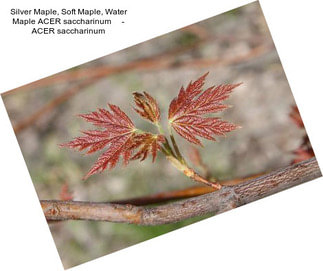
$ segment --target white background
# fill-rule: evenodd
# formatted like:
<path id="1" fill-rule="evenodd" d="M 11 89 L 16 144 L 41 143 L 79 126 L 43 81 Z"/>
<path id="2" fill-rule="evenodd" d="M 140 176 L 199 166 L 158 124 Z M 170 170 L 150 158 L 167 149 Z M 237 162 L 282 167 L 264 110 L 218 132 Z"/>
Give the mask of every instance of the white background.
<path id="1" fill-rule="evenodd" d="M 215 217 L 98 259 L 79 266 L 73 270 L 229 270 L 322 270 L 323 230 L 323 183 L 321 178 Z M 0 11 L 1 41 L 0 60 L 0 92 L 8 90 L 151 38 L 242 5 L 250 1 L 170 1 L 57 1 L 53 1 L 49 4 L 39 0 L 19 1 L 2 1 Z M 1 189 L 0 206 L 1 222 L 0 241 L 1 253 L 0 270 L 63 270 L 57 251 L 41 209 L 33 186 L 2 101 L 0 101 L 0 155 Z M 320 5 L 320 1 L 284 1 L 262 0 L 261 4 L 279 54 L 317 157 L 322 167 L 323 156 L 322 105 L 322 31 L 323 23 Z M 125 18 L 126 23 L 112 28 L 108 36 L 85 38 L 73 36 L 32 36 L 21 26 L 11 25 L 10 8 L 58 8 L 81 7 L 88 8 L 123 7 L 129 9 L 129 16 Z"/>

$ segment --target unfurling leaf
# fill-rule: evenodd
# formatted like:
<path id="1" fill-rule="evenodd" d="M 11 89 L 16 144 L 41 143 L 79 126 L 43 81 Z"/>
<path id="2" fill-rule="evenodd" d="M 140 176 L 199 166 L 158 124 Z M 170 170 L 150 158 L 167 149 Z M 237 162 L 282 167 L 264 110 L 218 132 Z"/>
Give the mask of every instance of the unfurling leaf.
<path id="1" fill-rule="evenodd" d="M 143 161 L 149 153 L 151 153 L 154 161 L 158 150 L 160 150 L 160 143 L 163 142 L 162 136 L 145 133 L 140 133 L 135 127 L 133 123 L 125 113 L 117 106 L 109 104 L 110 111 L 105 109 L 98 109 L 98 111 L 80 115 L 82 118 L 98 127 L 102 128 L 102 130 L 95 130 L 83 131 L 84 136 L 78 137 L 67 143 L 60 145 L 62 146 L 76 149 L 80 151 L 86 149 L 88 154 L 98 151 L 106 147 L 107 149 L 103 152 L 84 178 L 85 179 L 96 173 L 101 172 L 107 168 L 111 169 L 115 167 L 122 156 L 123 158 L 124 164 L 127 165 L 130 159 L 137 159 L 140 157 Z M 137 154 L 133 155 L 133 153 L 136 148 L 140 148 Z"/>
<path id="2" fill-rule="evenodd" d="M 133 155 L 132 160 L 140 159 L 142 161 L 146 159 L 149 153 L 151 153 L 153 162 L 155 161 L 157 154 L 158 151 L 161 150 L 161 144 L 165 142 L 165 137 L 161 135 L 156 135 L 149 133 L 146 133 L 142 134 L 138 134 L 134 140 L 134 142 L 138 141 L 138 147 L 139 149 L 136 154 Z"/>
<path id="3" fill-rule="evenodd" d="M 142 117 L 154 123 L 158 123 L 160 119 L 160 110 L 157 103 L 155 99 L 147 93 L 143 92 L 145 94 L 137 93 L 139 92 L 134 92 L 133 94 L 135 103 L 138 108 L 134 108 L 137 113 Z"/>
<path id="4" fill-rule="evenodd" d="M 213 86 L 203 91 L 202 89 L 206 76 L 209 74 L 207 73 L 194 82 L 189 84 L 185 90 L 182 86 L 177 97 L 173 99 L 170 105 L 168 116 L 169 122 L 174 130 L 180 135 L 190 142 L 195 144 L 202 145 L 200 140 L 196 136 L 215 141 L 214 135 L 224 136 L 227 133 L 237 128 L 237 126 L 214 117 L 206 117 L 203 115 L 207 114 L 219 112 L 224 110 L 229 107 L 221 102 L 227 99 L 234 88 L 241 84 L 233 84 Z"/>

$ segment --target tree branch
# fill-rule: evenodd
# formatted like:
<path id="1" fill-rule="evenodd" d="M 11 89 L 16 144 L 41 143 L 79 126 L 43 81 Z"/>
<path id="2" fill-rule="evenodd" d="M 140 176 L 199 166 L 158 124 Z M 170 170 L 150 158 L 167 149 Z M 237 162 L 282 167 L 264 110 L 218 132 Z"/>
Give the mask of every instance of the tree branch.
<path id="1" fill-rule="evenodd" d="M 167 191 L 145 196 L 126 199 L 111 201 L 110 201 L 106 203 L 123 204 L 129 204 L 133 205 L 140 206 L 159 203 L 164 203 L 168 201 L 171 201 L 183 199 L 194 197 L 202 195 L 216 191 L 217 190 L 209 186 L 204 185 L 202 186 L 195 186 L 184 189 L 178 190 Z"/>
<path id="2" fill-rule="evenodd" d="M 124 205 L 109 203 L 101 203 L 70 201 L 48 200 L 41 200 L 41 205 L 47 220 L 52 221 L 73 219 L 74 220 L 88 220 L 103 221 L 127 223 L 143 225 L 157 225 L 177 222 L 189 218 L 211 213 L 218 214 L 286 189 L 322 176 L 316 159 L 312 158 L 303 162 L 277 170 L 271 173 L 242 183 L 234 186 L 224 187 L 218 191 L 185 200 L 154 207 L 139 207 L 128 204 Z"/>
<path id="3" fill-rule="evenodd" d="M 202 195 L 216 191 L 217 190 L 212 187 L 204 185 L 202 186 L 194 186 L 180 190 L 176 190 L 161 192 L 155 194 L 144 196 L 127 199 L 117 200 L 106 202 L 107 203 L 126 204 L 130 204 L 138 206 L 160 203 L 164 203 L 168 201 L 172 201 L 194 197 Z M 225 180 L 218 180 L 218 183 L 223 186 L 231 186 L 236 185 L 249 180 L 254 179 L 260 176 L 264 175 L 264 173 L 260 173 L 262 174 L 257 174 L 240 178 L 231 179 Z"/>

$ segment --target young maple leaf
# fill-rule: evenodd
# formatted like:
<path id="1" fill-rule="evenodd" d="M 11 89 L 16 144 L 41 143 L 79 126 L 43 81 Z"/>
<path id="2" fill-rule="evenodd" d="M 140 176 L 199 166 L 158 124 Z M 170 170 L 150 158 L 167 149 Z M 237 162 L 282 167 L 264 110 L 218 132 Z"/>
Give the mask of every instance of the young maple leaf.
<path id="1" fill-rule="evenodd" d="M 138 108 L 134 108 L 135 111 L 142 117 L 154 123 L 158 123 L 160 120 L 160 110 L 157 103 L 155 99 L 147 93 L 143 92 L 145 94 L 137 93 L 139 92 L 134 92 L 133 94 L 135 102 L 135 103 Z"/>
<path id="2" fill-rule="evenodd" d="M 105 109 L 100 109 L 96 112 L 92 112 L 88 114 L 81 114 L 80 117 L 93 124 L 103 129 L 104 130 L 97 130 L 81 131 L 85 136 L 77 137 L 71 141 L 61 145 L 61 146 L 76 149 L 80 151 L 87 149 L 87 154 L 95 152 L 107 147 L 107 149 L 103 152 L 84 178 L 85 179 L 96 173 L 101 172 L 107 168 L 111 169 L 115 167 L 121 157 L 123 157 L 123 161 L 125 165 L 132 159 L 137 159 L 140 157 L 143 161 L 149 153 L 151 153 L 154 161 L 158 150 L 160 150 L 160 144 L 163 139 L 159 136 L 147 136 L 146 133 L 142 134 L 139 134 L 133 123 L 125 113 L 117 106 L 109 104 L 110 111 Z M 139 152 L 136 155 L 132 156 L 134 151 L 136 148 L 140 148 Z"/>
<path id="3" fill-rule="evenodd" d="M 140 147 L 139 148 L 138 152 L 132 156 L 131 160 L 141 159 L 141 161 L 145 160 L 147 157 L 149 153 L 151 153 L 153 162 L 155 161 L 157 154 L 158 151 L 161 150 L 161 144 L 165 142 L 165 137 L 162 135 L 156 135 L 149 133 L 142 133 L 144 134 L 139 134 L 135 137 L 134 142 L 138 142 L 136 146 Z"/>
<path id="4" fill-rule="evenodd" d="M 202 115 L 219 112 L 224 110 L 229 107 L 221 102 L 227 99 L 234 88 L 241 84 L 233 84 L 214 86 L 210 87 L 204 91 L 202 89 L 208 72 L 194 82 L 189 83 L 185 90 L 182 86 L 177 97 L 173 99 L 170 105 L 168 115 L 169 122 L 174 130 L 181 136 L 190 142 L 195 144 L 202 145 L 197 136 L 210 140 L 215 140 L 214 135 L 224 136 L 227 133 L 239 127 L 235 125 L 215 117 L 206 117 Z"/>

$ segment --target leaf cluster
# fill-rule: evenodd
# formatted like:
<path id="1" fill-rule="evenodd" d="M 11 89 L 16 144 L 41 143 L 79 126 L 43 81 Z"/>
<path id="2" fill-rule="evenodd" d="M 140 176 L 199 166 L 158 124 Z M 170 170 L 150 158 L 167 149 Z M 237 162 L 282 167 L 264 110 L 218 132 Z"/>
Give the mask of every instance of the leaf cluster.
<path id="1" fill-rule="evenodd" d="M 129 161 L 139 159 L 143 162 L 150 154 L 154 162 L 159 151 L 163 152 L 166 156 L 179 161 L 177 164 L 186 164 L 180 153 L 174 137 L 172 133 L 172 129 L 179 135 L 191 143 L 198 145 L 203 145 L 198 137 L 216 141 L 215 136 L 222 136 L 238 127 L 234 124 L 222 120 L 209 115 L 227 109 L 229 106 L 222 103 L 239 84 L 233 84 L 212 86 L 203 91 L 204 82 L 208 74 L 208 72 L 195 81 L 189 83 L 186 88 L 181 87 L 178 96 L 171 101 L 168 112 L 168 124 L 171 136 L 172 148 L 160 124 L 161 113 L 157 102 L 151 95 L 146 92 L 141 93 L 137 92 L 133 92 L 134 102 L 134 110 L 144 119 L 155 125 L 158 129 L 158 133 L 154 133 L 143 131 L 137 128 L 128 116 L 116 105 L 109 104 L 107 109 L 100 108 L 93 112 L 79 115 L 84 120 L 91 123 L 99 129 L 82 131 L 83 135 L 75 138 L 69 142 L 60 145 L 61 146 L 79 150 L 79 151 L 86 150 L 87 155 L 104 149 L 103 153 L 100 155 L 95 163 L 85 176 L 84 180 L 96 173 L 101 172 L 108 168 L 111 169 L 115 167 L 121 158 L 123 158 L 123 164 L 127 165 Z"/>

